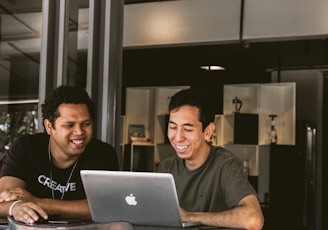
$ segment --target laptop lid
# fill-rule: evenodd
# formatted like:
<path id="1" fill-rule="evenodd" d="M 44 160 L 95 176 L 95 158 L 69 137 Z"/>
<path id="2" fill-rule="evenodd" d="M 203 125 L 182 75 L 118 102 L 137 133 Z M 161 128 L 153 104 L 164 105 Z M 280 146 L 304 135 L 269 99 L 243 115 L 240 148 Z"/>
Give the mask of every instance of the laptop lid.
<path id="1" fill-rule="evenodd" d="M 174 180 L 172 175 L 168 173 L 142 172 L 112 171 L 92 170 L 80 170 L 81 176 L 93 221 L 96 222 L 107 222 L 126 221 L 136 225 L 168 226 L 173 227 L 182 227 L 178 200 Z"/>

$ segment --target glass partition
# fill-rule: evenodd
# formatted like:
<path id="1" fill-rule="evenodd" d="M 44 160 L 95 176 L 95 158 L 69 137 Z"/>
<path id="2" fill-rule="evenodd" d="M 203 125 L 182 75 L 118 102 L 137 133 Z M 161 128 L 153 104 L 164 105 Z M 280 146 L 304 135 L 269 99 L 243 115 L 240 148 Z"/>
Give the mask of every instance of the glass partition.
<path id="1" fill-rule="evenodd" d="M 42 0 L 34 0 L 30 1 L 22 0 L 14 0 L 0 1 L 0 162 L 5 155 L 11 144 L 19 135 L 26 133 L 32 133 L 36 132 L 38 127 L 37 116 L 39 77 L 42 19 Z"/>
<path id="2" fill-rule="evenodd" d="M 120 96 L 122 41 L 123 1 L 118 0 L 114 1 L 110 0 L 101 1 L 91 0 L 0 0 L 0 164 L 11 144 L 20 135 L 26 133 L 33 133 L 43 131 L 40 105 L 52 90 L 61 84 L 78 86 L 86 89 L 98 106 L 96 108 L 100 118 L 96 121 L 96 133 L 98 138 L 111 143 L 116 141 L 116 117 L 120 115 Z M 107 114 L 111 114 L 109 122 Z"/>
<path id="3" fill-rule="evenodd" d="M 80 86 L 78 87 L 86 88 L 87 61 L 88 38 L 89 12 L 89 0 L 70 0 L 68 8 L 68 22 L 67 53 L 67 80 L 66 84 Z"/>

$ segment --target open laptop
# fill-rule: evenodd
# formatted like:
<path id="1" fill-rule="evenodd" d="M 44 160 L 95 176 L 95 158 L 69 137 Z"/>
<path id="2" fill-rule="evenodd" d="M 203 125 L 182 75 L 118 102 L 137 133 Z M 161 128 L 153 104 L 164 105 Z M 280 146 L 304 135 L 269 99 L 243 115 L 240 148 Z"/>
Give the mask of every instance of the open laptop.
<path id="1" fill-rule="evenodd" d="M 125 221 L 135 225 L 163 226 L 170 227 L 187 227 L 199 225 L 199 223 L 183 223 L 181 220 L 177 195 L 173 176 L 168 173 L 142 172 L 114 171 L 92 170 L 80 170 L 81 175 L 93 221 L 101 223 L 108 222 Z"/>

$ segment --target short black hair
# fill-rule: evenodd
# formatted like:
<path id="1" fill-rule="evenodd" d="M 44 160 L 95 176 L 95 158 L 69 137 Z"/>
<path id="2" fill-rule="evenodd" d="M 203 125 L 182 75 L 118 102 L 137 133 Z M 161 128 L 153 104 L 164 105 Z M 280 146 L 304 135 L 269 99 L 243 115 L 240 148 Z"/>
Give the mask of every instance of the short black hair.
<path id="1" fill-rule="evenodd" d="M 202 124 L 202 129 L 204 132 L 204 130 L 210 123 L 214 121 L 215 116 L 216 112 L 215 107 L 214 109 L 213 99 L 211 95 L 207 90 L 203 89 L 199 89 L 187 88 L 189 89 L 184 89 L 178 92 L 171 97 L 168 108 L 169 112 L 178 108 L 185 105 L 193 106 L 198 108 L 199 110 L 199 120 Z"/>
<path id="2" fill-rule="evenodd" d="M 95 115 L 94 112 L 94 105 L 92 101 L 87 92 L 83 89 L 78 87 L 72 86 L 62 86 L 64 85 L 60 86 L 51 93 L 47 99 L 46 97 L 44 104 L 41 105 L 41 109 L 43 118 L 43 120 L 48 119 L 54 128 L 55 126 L 55 121 L 60 115 L 58 112 L 58 108 L 61 104 L 65 103 L 66 104 L 83 104 L 87 105 L 91 118 L 93 119 Z"/>

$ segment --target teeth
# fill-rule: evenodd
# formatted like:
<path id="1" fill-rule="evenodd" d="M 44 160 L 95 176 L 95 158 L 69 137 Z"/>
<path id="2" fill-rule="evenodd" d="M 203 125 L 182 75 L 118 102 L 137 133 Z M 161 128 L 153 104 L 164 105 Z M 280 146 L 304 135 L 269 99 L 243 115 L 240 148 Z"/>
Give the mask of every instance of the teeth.
<path id="1" fill-rule="evenodd" d="M 73 143 L 77 145 L 79 145 L 83 143 L 83 140 L 72 140 Z"/>
<path id="2" fill-rule="evenodd" d="M 178 150 L 179 149 L 182 150 L 187 148 L 187 146 L 176 146 Z"/>

